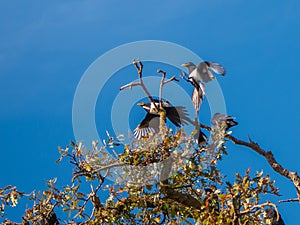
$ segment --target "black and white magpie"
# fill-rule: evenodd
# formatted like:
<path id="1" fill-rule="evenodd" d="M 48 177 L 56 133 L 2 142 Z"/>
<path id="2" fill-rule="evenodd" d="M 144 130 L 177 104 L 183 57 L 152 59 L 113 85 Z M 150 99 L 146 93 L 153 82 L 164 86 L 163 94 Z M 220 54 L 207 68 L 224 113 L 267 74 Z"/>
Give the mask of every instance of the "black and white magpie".
<path id="1" fill-rule="evenodd" d="M 235 118 L 228 115 L 223 114 L 219 113 L 215 113 L 213 117 L 211 122 L 215 129 L 216 128 L 220 127 L 225 127 L 226 132 L 229 128 L 230 128 L 234 126 L 238 125 L 238 122 L 234 121 Z"/>
<path id="2" fill-rule="evenodd" d="M 147 112 L 147 113 L 145 117 L 141 122 L 135 129 L 133 132 L 135 139 L 139 139 L 145 136 L 148 136 L 149 133 L 155 133 L 159 131 L 159 115 L 157 111 L 157 108 L 159 108 L 159 100 L 154 100 L 154 103 L 150 103 L 142 102 L 137 105 L 141 107 Z M 166 115 L 167 119 L 171 121 L 176 127 L 187 124 L 187 121 L 189 121 L 187 110 L 186 111 L 185 107 L 179 106 L 173 106 L 167 101 L 163 101 L 162 104 L 163 107 L 166 111 Z"/>
<path id="3" fill-rule="evenodd" d="M 226 72 L 225 68 L 221 65 L 217 63 L 204 61 L 204 62 L 199 63 L 199 65 L 197 66 L 191 62 L 189 62 L 182 64 L 182 66 L 187 67 L 189 71 L 189 79 L 192 78 L 198 83 L 203 82 L 207 83 L 207 82 L 211 81 L 215 78 L 212 72 L 212 71 L 217 74 L 224 76 L 226 73 Z"/>

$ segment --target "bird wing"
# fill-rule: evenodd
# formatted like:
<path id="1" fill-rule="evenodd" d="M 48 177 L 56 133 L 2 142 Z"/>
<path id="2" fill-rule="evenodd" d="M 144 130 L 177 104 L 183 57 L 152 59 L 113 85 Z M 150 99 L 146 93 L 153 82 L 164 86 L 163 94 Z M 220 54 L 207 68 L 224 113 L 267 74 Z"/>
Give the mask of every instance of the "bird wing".
<path id="1" fill-rule="evenodd" d="M 189 122 L 188 113 L 185 107 L 179 106 L 173 107 L 174 106 L 170 107 L 165 107 L 167 119 L 168 118 L 175 126 L 180 127 L 182 125 L 188 124 L 187 123 L 188 120 Z"/>
<path id="2" fill-rule="evenodd" d="M 214 79 L 214 75 L 212 73 L 208 68 L 209 68 L 208 62 L 202 62 L 198 65 L 197 69 L 200 76 L 200 79 L 204 82 L 206 83 L 213 80 Z"/>
<path id="3" fill-rule="evenodd" d="M 189 74 L 188 78 L 192 78 L 195 82 L 200 82 L 201 78 L 200 74 L 197 68 L 196 67 L 193 71 L 189 72 Z"/>
<path id="4" fill-rule="evenodd" d="M 217 63 L 213 62 L 206 62 L 207 66 L 208 64 L 209 69 L 210 69 L 214 72 L 220 75 L 224 76 L 226 73 L 226 72 L 225 68 L 221 65 Z"/>
<path id="5" fill-rule="evenodd" d="M 196 65 L 191 62 L 188 62 L 181 65 L 187 67 L 189 72 L 187 73 L 191 74 L 196 68 Z"/>
<path id="6" fill-rule="evenodd" d="M 136 139 L 140 139 L 145 136 L 148 136 L 149 133 L 156 133 L 159 129 L 159 117 L 156 115 L 149 113 L 147 113 L 145 117 L 141 122 L 135 129 L 133 132 L 134 136 Z"/>

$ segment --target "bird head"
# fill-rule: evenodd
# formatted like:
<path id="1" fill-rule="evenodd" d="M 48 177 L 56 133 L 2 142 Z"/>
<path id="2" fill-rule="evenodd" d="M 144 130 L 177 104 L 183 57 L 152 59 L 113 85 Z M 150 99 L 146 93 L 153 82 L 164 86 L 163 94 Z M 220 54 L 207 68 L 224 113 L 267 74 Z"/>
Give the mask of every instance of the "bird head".
<path id="1" fill-rule="evenodd" d="M 189 72 L 187 73 L 190 74 L 198 67 L 194 66 L 196 65 L 191 62 L 188 62 L 181 65 L 182 66 L 187 67 Z"/>
<path id="2" fill-rule="evenodd" d="M 196 67 L 194 66 L 196 65 L 191 62 L 186 62 L 188 63 L 184 63 L 180 66 L 189 67 L 187 68 L 192 67 Z"/>
<path id="3" fill-rule="evenodd" d="M 141 107 L 145 106 L 147 104 L 145 102 L 141 102 L 141 103 L 136 104 Z"/>
<path id="4" fill-rule="evenodd" d="M 143 102 L 136 104 L 141 107 L 148 112 L 149 112 L 151 108 L 151 104 L 150 103 Z"/>

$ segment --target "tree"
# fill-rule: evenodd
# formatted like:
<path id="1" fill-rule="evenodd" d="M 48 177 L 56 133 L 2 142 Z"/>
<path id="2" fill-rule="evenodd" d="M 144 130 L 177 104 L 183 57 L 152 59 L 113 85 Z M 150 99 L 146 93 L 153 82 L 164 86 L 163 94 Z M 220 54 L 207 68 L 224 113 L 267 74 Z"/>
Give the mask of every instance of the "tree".
<path id="1" fill-rule="evenodd" d="M 178 79 L 173 77 L 165 81 L 166 72 L 158 70 L 162 75 L 160 89 L 159 104 L 155 104 L 154 100 L 143 83 L 143 62 L 134 60 L 132 64 L 136 67 L 140 82 L 133 82 L 120 88 L 122 90 L 136 86 L 141 87 L 153 105 L 153 109 L 159 116 L 159 130 L 157 134 L 149 133 L 139 140 L 135 140 L 129 143 L 122 143 L 122 137 L 113 137 L 109 135 L 103 146 L 99 146 L 98 141 L 92 142 L 92 149 L 86 149 L 82 142 L 71 142 L 69 146 L 63 148 L 59 147 L 60 158 L 56 162 L 67 159 L 74 167 L 72 180 L 69 186 L 58 188 L 55 179 L 47 181 L 47 190 L 26 194 L 20 191 L 15 187 L 10 185 L 0 190 L 1 212 L 4 220 L 6 206 L 16 207 L 20 198 L 27 198 L 32 203 L 23 216 L 21 224 L 191 224 L 231 224 L 235 225 L 246 224 L 284 224 L 276 204 L 266 200 L 270 195 L 279 195 L 279 189 L 274 186 L 274 181 L 262 172 L 252 173 L 249 167 L 243 174 L 235 173 L 235 181 L 229 181 L 218 167 L 219 163 L 228 152 L 226 145 L 229 140 L 237 145 L 244 146 L 266 158 L 267 162 L 275 171 L 289 179 L 295 185 L 297 198 L 283 201 L 300 201 L 300 179 L 297 173 L 287 170 L 277 162 L 271 151 L 265 151 L 256 143 L 249 138 L 249 141 L 240 140 L 232 135 L 226 120 L 219 120 L 211 127 L 201 124 L 197 119 L 188 121 L 195 126 L 195 132 L 188 136 L 183 129 L 178 129 L 175 133 L 165 127 L 166 115 L 166 109 L 163 104 L 162 96 L 163 86 Z M 113 158 L 108 155 L 106 149 L 122 148 L 122 153 Z M 200 128 L 205 129 L 211 132 L 211 141 L 204 140 Z M 18 224 L 5 218 L 4 224 Z M 117 180 L 113 183 L 107 180 L 113 176 Z M 64 213 L 70 215 L 65 220 Z"/>

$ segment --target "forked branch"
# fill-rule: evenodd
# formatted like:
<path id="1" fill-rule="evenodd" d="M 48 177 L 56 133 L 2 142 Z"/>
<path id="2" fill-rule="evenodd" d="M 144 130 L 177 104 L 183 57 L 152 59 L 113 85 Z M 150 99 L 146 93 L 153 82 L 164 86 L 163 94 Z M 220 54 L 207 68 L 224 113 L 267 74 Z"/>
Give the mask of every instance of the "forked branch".
<path id="1" fill-rule="evenodd" d="M 163 71 L 159 69 L 157 72 L 162 74 L 162 77 L 160 85 L 159 94 L 159 100 L 160 104 L 158 108 L 158 106 L 155 102 L 149 91 L 147 89 L 143 82 L 143 65 L 141 61 L 139 59 L 138 61 L 134 60 L 132 62 L 136 69 L 138 73 L 139 78 L 139 82 L 132 82 L 125 85 L 120 88 L 120 90 L 123 90 L 127 88 L 131 88 L 130 89 L 134 86 L 141 86 L 151 103 L 155 108 L 157 112 L 160 116 L 160 129 L 161 133 L 164 133 L 165 127 L 166 113 L 163 107 L 162 98 L 162 90 L 164 85 L 174 80 L 179 81 L 175 76 L 174 76 L 167 80 L 165 80 L 166 72 Z"/>
<path id="2" fill-rule="evenodd" d="M 166 74 L 166 72 L 161 70 L 162 69 L 158 69 L 157 72 L 162 74 L 162 78 L 160 84 L 159 97 L 160 101 L 160 105 L 162 108 L 162 92 L 163 86 L 172 81 L 176 81 L 179 82 L 179 80 L 175 77 L 177 76 L 174 76 L 167 80 L 165 80 Z"/>
<path id="3" fill-rule="evenodd" d="M 136 61 L 135 58 L 132 62 L 132 63 L 135 67 L 138 73 L 139 78 L 139 82 L 132 82 L 121 87 L 120 90 L 124 90 L 124 89 L 128 88 L 132 89 L 133 86 L 141 86 L 143 90 L 147 96 L 151 103 L 154 103 L 154 101 L 151 95 L 145 86 L 142 79 L 143 75 L 143 65 L 141 61 L 140 60 Z"/>

